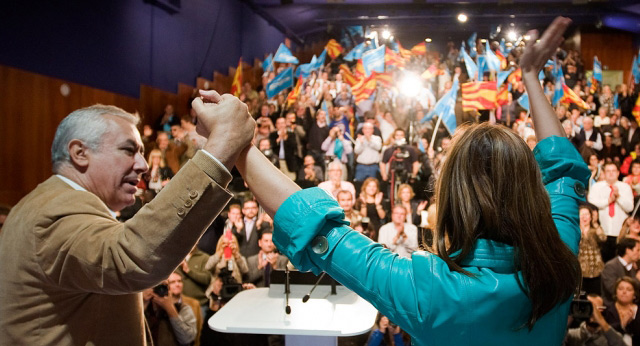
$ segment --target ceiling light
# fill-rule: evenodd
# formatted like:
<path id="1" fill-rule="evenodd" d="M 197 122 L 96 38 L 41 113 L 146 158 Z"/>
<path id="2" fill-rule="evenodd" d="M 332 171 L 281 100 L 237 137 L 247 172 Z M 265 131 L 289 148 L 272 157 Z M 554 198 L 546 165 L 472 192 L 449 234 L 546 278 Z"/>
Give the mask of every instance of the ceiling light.
<path id="1" fill-rule="evenodd" d="M 428 43 L 432 42 L 432 39 L 431 38 L 427 38 L 424 40 Z"/>
<path id="2" fill-rule="evenodd" d="M 512 30 L 508 32 L 507 37 L 510 41 L 515 41 L 517 38 L 517 33 L 514 31 Z"/>
<path id="3" fill-rule="evenodd" d="M 380 15 L 376 18 L 381 19 L 388 19 L 389 17 L 384 15 Z"/>
<path id="4" fill-rule="evenodd" d="M 382 38 L 386 40 L 390 38 L 391 34 L 389 30 L 388 29 L 384 29 L 382 32 Z"/>
<path id="5" fill-rule="evenodd" d="M 467 22 L 468 18 L 466 14 L 462 13 L 460 13 L 457 17 L 458 21 L 462 23 L 463 23 Z"/>

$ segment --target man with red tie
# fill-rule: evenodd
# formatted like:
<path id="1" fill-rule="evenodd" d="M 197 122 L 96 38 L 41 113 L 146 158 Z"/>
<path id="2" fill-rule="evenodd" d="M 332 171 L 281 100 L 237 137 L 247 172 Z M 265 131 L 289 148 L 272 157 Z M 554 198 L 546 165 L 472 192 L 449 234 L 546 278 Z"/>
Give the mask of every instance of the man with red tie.
<path id="1" fill-rule="evenodd" d="M 634 208 L 632 188 L 627 184 L 618 180 L 619 174 L 619 170 L 616 164 L 612 163 L 606 163 L 604 167 L 604 172 L 605 180 L 598 182 L 591 187 L 588 197 L 588 201 L 595 205 L 599 210 L 599 215 L 600 223 L 607 237 L 607 241 L 602 248 L 602 257 L 605 262 L 614 257 L 615 257 L 615 247 L 616 241 L 624 222 Z"/>

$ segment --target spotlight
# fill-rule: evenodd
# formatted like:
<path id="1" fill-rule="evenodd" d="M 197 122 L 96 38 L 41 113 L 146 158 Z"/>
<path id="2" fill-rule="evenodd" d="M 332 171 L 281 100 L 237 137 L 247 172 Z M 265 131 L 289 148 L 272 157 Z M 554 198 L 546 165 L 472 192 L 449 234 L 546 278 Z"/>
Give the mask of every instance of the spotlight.
<path id="1" fill-rule="evenodd" d="M 408 97 L 413 97 L 417 96 L 420 91 L 422 87 L 422 81 L 418 75 L 414 73 L 406 73 L 403 78 L 399 82 L 399 91 L 404 95 Z"/>
<path id="2" fill-rule="evenodd" d="M 524 34 L 523 39 L 526 41 L 530 40 L 531 36 L 530 38 L 530 35 L 525 35 Z"/>
<path id="3" fill-rule="evenodd" d="M 458 21 L 462 23 L 463 23 L 467 22 L 468 18 L 466 14 L 462 13 L 460 13 L 457 17 Z"/>
<path id="4" fill-rule="evenodd" d="M 431 38 L 427 38 L 424 40 L 428 43 L 432 42 L 432 39 Z"/>
<path id="5" fill-rule="evenodd" d="M 388 29 L 384 29 L 382 32 L 382 38 L 386 40 L 390 38 L 391 34 L 391 33 Z"/>
<path id="6" fill-rule="evenodd" d="M 508 32 L 507 37 L 510 41 L 515 41 L 517 38 L 517 33 L 514 31 L 512 30 Z"/>

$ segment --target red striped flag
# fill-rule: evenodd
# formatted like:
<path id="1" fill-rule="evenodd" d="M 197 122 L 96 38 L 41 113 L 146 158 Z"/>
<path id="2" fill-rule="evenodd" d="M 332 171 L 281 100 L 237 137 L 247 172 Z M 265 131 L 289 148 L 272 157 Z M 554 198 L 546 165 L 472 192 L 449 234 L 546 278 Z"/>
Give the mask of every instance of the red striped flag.
<path id="1" fill-rule="evenodd" d="M 640 124 L 640 95 L 637 100 L 635 105 L 632 110 L 632 113 L 635 118 L 637 123 Z"/>
<path id="2" fill-rule="evenodd" d="M 500 61 L 500 69 L 502 70 L 506 70 L 508 65 L 508 62 L 506 58 L 499 49 L 494 52 Z"/>
<path id="3" fill-rule="evenodd" d="M 358 79 L 362 78 L 365 76 L 365 72 L 363 64 L 362 59 L 358 59 L 356 65 L 355 73 L 355 77 Z"/>
<path id="4" fill-rule="evenodd" d="M 511 73 L 507 78 L 508 82 L 512 84 L 517 84 L 515 83 L 522 80 L 522 72 L 520 68 L 518 68 L 518 69 Z"/>
<path id="5" fill-rule="evenodd" d="M 396 40 L 396 41 L 398 45 L 398 49 L 401 56 L 406 59 L 410 58 L 412 54 L 410 50 L 403 48 L 399 40 Z"/>
<path id="6" fill-rule="evenodd" d="M 231 94 L 237 97 L 241 94 L 242 84 L 242 58 L 240 58 L 237 68 L 235 72 L 234 77 L 232 82 L 230 94 Z"/>
<path id="7" fill-rule="evenodd" d="M 343 78 L 344 81 L 348 84 L 353 87 L 358 81 L 354 75 L 352 73 L 350 69 L 347 65 L 343 64 L 340 65 L 340 70 L 342 74 Z"/>
<path id="8" fill-rule="evenodd" d="M 411 53 L 415 55 L 425 55 L 427 50 L 426 48 L 426 44 L 424 41 L 417 44 L 412 48 L 411 49 Z"/>
<path id="9" fill-rule="evenodd" d="M 479 110 L 492 109 L 496 108 L 497 96 L 497 81 L 491 81 L 489 82 L 471 82 L 462 84 L 461 91 L 462 89 L 462 103 L 463 111 Z"/>
<path id="10" fill-rule="evenodd" d="M 561 103 L 570 104 L 568 103 L 573 103 L 584 109 L 589 109 L 589 105 L 577 95 L 576 95 L 574 91 L 565 84 L 563 82 L 563 89 L 564 95 L 560 101 Z"/>
<path id="11" fill-rule="evenodd" d="M 432 64 L 429 68 L 422 73 L 421 77 L 426 80 L 436 77 L 441 71 L 437 68 L 435 64 Z"/>
<path id="12" fill-rule="evenodd" d="M 327 53 L 333 60 L 343 52 L 343 47 L 334 39 L 329 40 L 329 41 L 325 47 L 326 50 L 327 48 Z"/>
<path id="13" fill-rule="evenodd" d="M 385 65 L 387 66 L 391 66 L 399 68 L 404 68 L 405 64 L 405 61 L 400 54 L 395 52 L 389 48 L 387 47 L 386 46 L 385 53 Z"/>
<path id="14" fill-rule="evenodd" d="M 497 93 L 497 97 L 496 104 L 499 106 L 507 105 L 509 102 L 509 93 L 508 86 L 507 84 L 503 84 L 500 88 Z"/>
<path id="15" fill-rule="evenodd" d="M 287 97 L 287 106 L 289 107 L 294 103 L 295 103 L 298 98 L 300 94 L 303 82 L 303 80 L 302 75 L 300 75 L 295 86 L 291 91 Z"/>
<path id="16" fill-rule="evenodd" d="M 368 99 L 372 95 L 376 88 L 376 84 L 377 82 L 376 77 L 376 73 L 372 73 L 369 77 L 361 79 L 357 84 L 352 87 L 352 94 L 354 95 L 356 104 L 362 101 Z"/>
<path id="17" fill-rule="evenodd" d="M 382 86 L 382 87 L 391 88 L 393 84 L 393 81 L 391 73 L 387 72 L 385 73 L 381 73 L 373 71 L 372 74 L 375 75 L 375 78 L 378 84 Z"/>

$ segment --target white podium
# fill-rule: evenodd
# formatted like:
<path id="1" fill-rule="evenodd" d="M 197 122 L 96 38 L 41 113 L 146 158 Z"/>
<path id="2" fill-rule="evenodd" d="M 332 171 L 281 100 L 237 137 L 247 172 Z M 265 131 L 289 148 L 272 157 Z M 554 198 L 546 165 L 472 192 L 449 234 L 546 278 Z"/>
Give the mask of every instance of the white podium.
<path id="1" fill-rule="evenodd" d="M 286 346 L 337 345 L 337 336 L 359 335 L 369 331 L 375 323 L 377 311 L 372 305 L 343 286 L 337 285 L 335 295 L 331 295 L 331 285 L 318 285 L 305 304 L 302 299 L 314 285 L 290 285 L 289 305 L 292 313 L 286 314 L 285 284 L 273 284 L 268 288 L 259 288 L 240 292 L 212 317 L 208 321 L 209 327 L 219 332 L 232 333 L 267 334 L 285 335 Z"/>

